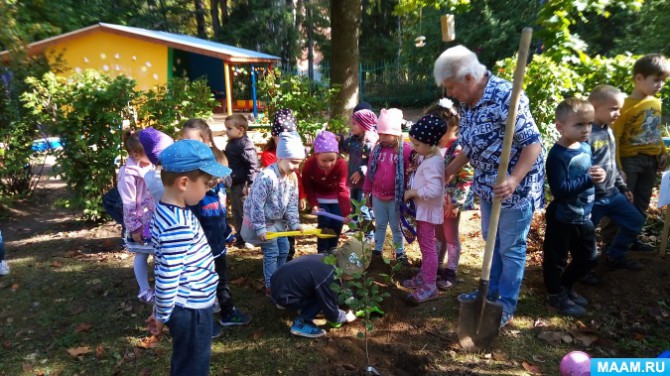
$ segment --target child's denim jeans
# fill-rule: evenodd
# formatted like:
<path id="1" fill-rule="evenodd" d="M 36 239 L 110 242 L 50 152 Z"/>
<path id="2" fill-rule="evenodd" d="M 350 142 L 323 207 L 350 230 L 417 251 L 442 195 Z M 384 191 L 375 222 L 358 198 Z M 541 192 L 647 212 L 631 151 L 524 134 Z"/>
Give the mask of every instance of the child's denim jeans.
<path id="1" fill-rule="evenodd" d="M 286 263 L 289 250 L 289 240 L 285 237 L 280 237 L 261 243 L 261 247 L 264 259 L 263 264 L 263 269 L 265 281 L 265 288 L 271 288 L 271 278 L 277 269 Z"/>
<path id="2" fill-rule="evenodd" d="M 213 323 L 213 307 L 202 309 L 191 309 L 178 306 L 175 306 L 167 325 L 170 331 L 172 338 L 172 346 L 173 348 L 170 371 L 170 375 L 177 376 L 204 376 L 209 375 L 209 371 L 211 352 L 211 342 Z"/>

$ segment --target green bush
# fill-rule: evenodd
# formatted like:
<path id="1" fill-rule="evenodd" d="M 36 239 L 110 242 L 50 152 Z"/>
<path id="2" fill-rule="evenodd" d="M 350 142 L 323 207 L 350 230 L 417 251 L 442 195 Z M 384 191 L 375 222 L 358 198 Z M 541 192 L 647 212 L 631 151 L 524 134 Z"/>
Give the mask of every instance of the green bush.
<path id="1" fill-rule="evenodd" d="M 591 89 L 600 84 L 608 84 L 619 88 L 629 94 L 633 88 L 632 68 L 635 60 L 641 56 L 627 55 L 620 55 L 610 58 L 600 56 L 590 57 L 583 55 L 571 62 L 558 63 L 545 55 L 534 55 L 527 67 L 524 82 L 524 90 L 529 98 L 531 111 L 542 135 L 545 146 L 550 147 L 556 140 L 558 136 L 555 126 L 554 112 L 557 105 L 565 98 L 573 96 L 587 97 Z M 501 60 L 496 63 L 495 74 L 511 81 L 516 64 L 516 57 Z M 659 96 L 664 100 L 665 108 L 670 104 L 670 87 L 666 85 Z"/>
<path id="2" fill-rule="evenodd" d="M 265 113 L 266 119 L 271 119 L 275 112 L 283 107 L 291 109 L 298 122 L 298 132 L 305 141 L 307 135 L 313 136 L 319 131 L 327 128 L 334 132 L 341 130 L 346 122 L 342 119 L 329 119 L 329 112 L 333 98 L 339 88 L 329 88 L 321 83 L 310 82 L 307 77 L 298 75 L 289 75 L 277 69 L 270 69 L 265 77 L 259 81 L 259 91 L 266 106 Z M 332 122 L 332 127 L 328 124 Z"/>
<path id="3" fill-rule="evenodd" d="M 186 78 L 173 78 L 167 85 L 159 86 L 154 90 L 143 93 L 135 103 L 138 110 L 138 117 L 136 121 L 141 128 L 152 126 L 174 137 L 176 137 L 184 122 L 191 118 L 210 118 L 215 104 L 214 97 L 205 79 L 201 78 L 191 82 Z"/>
<path id="4" fill-rule="evenodd" d="M 48 72 L 41 79 L 28 78 L 30 89 L 23 94 L 24 107 L 30 109 L 33 121 L 46 125 L 51 133 L 60 137 L 64 147 L 57 154 L 56 168 L 73 192 L 67 204 L 82 209 L 85 219 L 98 220 L 104 216 L 101 201 L 102 195 L 116 184 L 116 171 L 115 158 L 124 155 L 121 133 L 123 128 L 138 129 L 151 125 L 170 134 L 175 135 L 181 122 L 192 117 L 211 117 L 212 96 L 203 79 L 191 83 L 184 79 L 176 79 L 154 91 L 146 92 L 135 90 L 136 82 L 125 76 L 111 77 L 93 70 L 88 70 L 66 78 Z"/>
<path id="5" fill-rule="evenodd" d="M 93 70 L 88 70 L 67 78 L 50 73 L 45 74 L 41 79 L 29 78 L 27 82 L 32 86 L 32 90 L 23 95 L 26 107 L 31 108 L 36 119 L 49 126 L 51 132 L 60 137 L 64 147 L 57 154 L 56 171 L 60 173 L 74 194 L 70 198 L 69 204 L 83 209 L 84 218 L 98 221 L 103 215 L 101 197 L 115 183 L 115 159 L 120 153 L 120 133 L 124 120 L 128 119 L 131 112 L 130 104 L 138 95 L 134 88 L 137 82 L 125 76 L 110 77 Z"/>
<path id="6" fill-rule="evenodd" d="M 33 171 L 38 171 L 31 163 L 38 160 L 33 158 L 32 144 L 35 139 L 40 137 L 38 126 L 27 117 L 29 112 L 21 105 L 20 94 L 26 90 L 25 78 L 36 75 L 40 76 L 51 69 L 57 69 L 58 58 L 54 67 L 50 67 L 45 57 L 28 58 L 21 48 L 11 51 L 11 60 L 4 68 L 0 67 L 0 74 L 6 79 L 0 79 L 0 202 L 10 202 L 17 198 L 26 197 L 32 193 L 40 176 L 39 172 L 35 176 Z"/>

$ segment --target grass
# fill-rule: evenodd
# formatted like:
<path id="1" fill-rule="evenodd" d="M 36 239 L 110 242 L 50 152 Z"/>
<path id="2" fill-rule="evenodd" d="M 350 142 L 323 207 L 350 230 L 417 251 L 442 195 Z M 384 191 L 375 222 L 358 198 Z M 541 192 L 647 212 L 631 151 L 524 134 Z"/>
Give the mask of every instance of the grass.
<path id="1" fill-rule="evenodd" d="M 28 208 L 13 212 L 12 221 L 3 228 L 12 274 L 0 279 L 0 375 L 165 375 L 169 371 L 170 345 L 167 332 L 154 348 L 141 348 L 147 335 L 144 322 L 151 308 L 138 302 L 131 255 L 118 247 L 118 227 L 110 224 L 95 226 L 74 221 L 62 208 L 45 205 L 32 211 Z M 595 357 L 655 357 L 663 350 L 670 348 L 669 299 L 670 260 L 651 255 L 639 256 L 648 268 L 638 273 L 599 271 L 605 280 L 601 287 L 580 287 L 580 291 L 592 300 L 589 315 L 579 320 L 559 316 L 547 308 L 541 270 L 531 253 L 521 293 L 518 312 L 511 327 L 503 329 L 491 350 L 470 354 L 460 351 L 455 333 L 458 319 L 457 294 L 473 290 L 479 278 L 483 243 L 478 232 L 478 219 L 470 214 L 464 217 L 461 228 L 464 250 L 459 269 L 460 283 L 436 300 L 414 307 L 407 306 L 402 299 L 406 292 L 396 284 L 384 287 L 392 296 L 381 304 L 387 315 L 374 321 L 375 328 L 370 337 L 371 364 L 384 375 L 524 375 L 534 373 L 557 376 L 560 359 L 571 350 L 583 350 Z M 355 336 L 363 328 L 360 322 L 330 330 L 326 337 L 310 340 L 290 336 L 289 329 L 294 314 L 277 310 L 262 293 L 262 267 L 260 252 L 232 248 L 228 256 L 233 295 L 239 308 L 254 315 L 250 326 L 223 329 L 224 335 L 212 343 L 211 375 L 360 375 L 366 367 L 364 341 Z M 299 243 L 299 253 L 314 253 L 314 239 L 301 239 Z M 556 332 L 562 339 L 553 345 L 540 338 L 542 332 Z M 390 272 L 380 259 L 374 259 L 370 273 Z M 399 271 L 396 281 L 411 276 L 416 267 Z M 410 258 L 419 261 L 418 248 L 413 244 L 409 249 Z M 598 340 L 586 346 L 581 336 L 593 335 Z M 73 357 L 68 351 L 78 350 L 81 354 Z M 52 204 L 56 200 L 35 200 Z"/>

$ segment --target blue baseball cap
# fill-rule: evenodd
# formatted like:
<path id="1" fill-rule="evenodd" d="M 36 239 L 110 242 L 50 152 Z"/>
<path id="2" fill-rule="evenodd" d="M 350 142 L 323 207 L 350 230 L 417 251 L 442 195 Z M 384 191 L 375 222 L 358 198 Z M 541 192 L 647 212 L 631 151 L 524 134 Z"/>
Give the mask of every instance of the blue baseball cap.
<path id="1" fill-rule="evenodd" d="M 182 173 L 196 170 L 200 170 L 215 177 L 224 177 L 230 175 L 231 169 L 217 162 L 214 155 L 209 146 L 199 141 L 193 140 L 181 140 L 176 142 L 164 150 L 158 157 L 164 171 L 176 173 Z"/>

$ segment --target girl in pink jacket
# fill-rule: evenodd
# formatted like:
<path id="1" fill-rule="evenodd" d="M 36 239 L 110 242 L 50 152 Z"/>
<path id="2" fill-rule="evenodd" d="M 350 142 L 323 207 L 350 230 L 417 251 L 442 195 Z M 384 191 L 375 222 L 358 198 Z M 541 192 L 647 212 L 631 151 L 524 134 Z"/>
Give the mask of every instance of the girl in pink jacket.
<path id="1" fill-rule="evenodd" d="M 412 303 L 420 303 L 437 298 L 439 294 L 436 284 L 436 277 L 438 269 L 436 247 L 436 227 L 441 227 L 444 219 L 444 160 L 437 146 L 440 140 L 446 131 L 446 123 L 442 119 L 432 115 L 426 115 L 411 127 L 409 134 L 412 143 L 418 155 L 422 158 L 414 176 L 411 188 L 404 195 L 405 200 L 414 200 L 416 207 L 416 221 L 417 235 L 422 257 L 421 271 L 413 278 L 402 282 L 402 287 L 416 290 L 407 297 Z"/>
<path id="2" fill-rule="evenodd" d="M 408 260 L 404 250 L 403 237 L 400 225 L 400 207 L 402 203 L 405 187 L 405 179 L 409 168 L 412 149 L 410 145 L 402 140 L 402 132 L 403 112 L 398 109 L 393 108 L 389 109 L 382 109 L 378 121 L 377 130 L 379 135 L 379 139 L 371 154 L 363 187 L 363 191 L 366 198 L 366 206 L 372 208 L 375 215 L 375 245 L 373 255 L 382 255 L 383 247 L 385 241 L 387 226 L 391 227 L 395 252 L 396 261 L 408 265 Z"/>
<path id="3" fill-rule="evenodd" d="M 149 160 L 140 141 L 137 133 L 132 131 L 124 135 L 124 146 L 129 155 L 125 165 L 121 167 L 118 176 L 118 188 L 123 204 L 123 214 L 124 224 L 128 234 L 124 236 L 129 243 L 144 243 L 150 241 L 150 234 L 149 230 L 150 222 L 155 206 L 154 200 L 148 190 L 144 178 L 145 174 L 154 169 L 154 165 Z M 139 300 L 145 303 L 153 303 L 154 293 L 149 284 L 147 263 L 149 254 L 135 252 L 134 271 L 139 287 Z"/>

